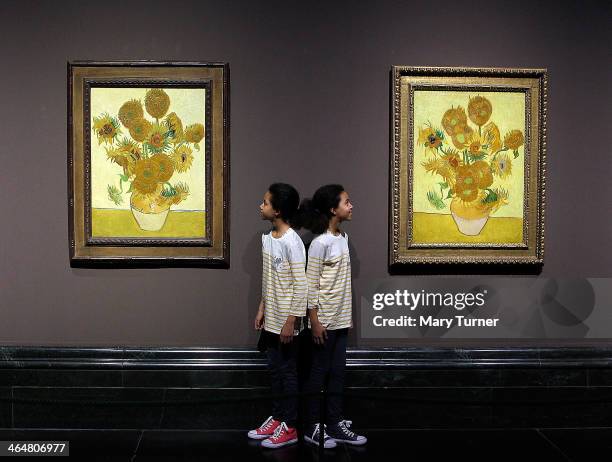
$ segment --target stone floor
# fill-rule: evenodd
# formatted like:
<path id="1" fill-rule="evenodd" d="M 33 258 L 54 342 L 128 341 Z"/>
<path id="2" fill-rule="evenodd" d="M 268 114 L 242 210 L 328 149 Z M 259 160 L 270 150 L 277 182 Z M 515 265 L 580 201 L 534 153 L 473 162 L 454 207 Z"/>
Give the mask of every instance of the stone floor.
<path id="1" fill-rule="evenodd" d="M 390 430 L 371 430 L 364 432 L 369 438 L 367 445 L 360 447 L 340 445 L 336 448 L 324 451 L 323 461 L 377 461 L 393 460 L 416 461 L 477 461 L 496 462 L 525 460 L 544 461 L 589 461 L 608 460 L 612 451 L 612 428 L 579 428 L 535 429 L 520 429 Z M 243 432 L 234 431 L 112 430 L 0 430 L 0 441 L 70 441 L 70 455 L 67 460 L 84 461 L 135 461 L 139 462 L 158 461 L 211 461 L 268 461 L 283 462 L 319 460 L 318 448 L 301 442 L 293 446 L 272 450 L 262 448 L 256 441 L 249 440 Z"/>

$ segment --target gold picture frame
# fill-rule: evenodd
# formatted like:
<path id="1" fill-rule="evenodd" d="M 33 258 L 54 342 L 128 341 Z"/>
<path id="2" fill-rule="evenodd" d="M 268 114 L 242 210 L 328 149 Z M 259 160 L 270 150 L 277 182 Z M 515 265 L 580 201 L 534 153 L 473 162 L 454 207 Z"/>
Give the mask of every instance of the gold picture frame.
<path id="1" fill-rule="evenodd" d="M 413 264 L 544 264 L 547 70 L 543 69 L 463 68 L 393 66 L 391 72 L 390 222 L 389 264 L 391 269 Z"/>
<path id="2" fill-rule="evenodd" d="M 114 267 L 181 266 L 229 267 L 229 67 L 227 63 L 137 61 L 97 62 L 93 61 L 68 61 L 68 193 L 70 266 L 109 266 Z"/>

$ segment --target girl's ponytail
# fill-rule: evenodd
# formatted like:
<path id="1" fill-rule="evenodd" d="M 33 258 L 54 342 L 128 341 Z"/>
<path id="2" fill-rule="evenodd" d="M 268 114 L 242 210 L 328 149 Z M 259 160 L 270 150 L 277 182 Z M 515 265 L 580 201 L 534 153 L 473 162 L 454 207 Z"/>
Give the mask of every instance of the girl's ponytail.
<path id="1" fill-rule="evenodd" d="M 344 190 L 343 186 L 336 184 L 321 186 L 314 194 L 312 199 L 304 199 L 301 203 L 293 222 L 293 227 L 297 229 L 301 228 L 305 228 L 316 234 L 322 234 L 327 230 L 332 214 L 331 209 L 335 208 L 339 205 L 340 195 Z"/>

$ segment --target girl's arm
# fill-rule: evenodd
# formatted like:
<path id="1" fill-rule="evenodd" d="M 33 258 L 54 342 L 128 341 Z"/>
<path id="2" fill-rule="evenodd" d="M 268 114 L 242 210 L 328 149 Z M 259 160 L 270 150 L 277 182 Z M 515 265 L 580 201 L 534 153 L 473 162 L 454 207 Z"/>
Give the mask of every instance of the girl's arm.
<path id="1" fill-rule="evenodd" d="M 265 305 L 263 297 L 260 302 L 257 314 L 254 322 L 254 326 L 256 330 L 261 330 L 263 327 L 264 323 L 264 319 Z"/>
<path id="2" fill-rule="evenodd" d="M 292 295 L 290 313 L 293 317 L 303 317 L 306 313 L 308 284 L 307 283 L 305 268 L 306 260 L 305 262 L 306 256 L 303 247 L 293 246 L 289 250 L 288 256 L 292 282 Z"/>
<path id="3" fill-rule="evenodd" d="M 317 242 L 313 241 L 310 246 L 309 251 L 307 272 L 308 288 L 308 314 L 311 326 L 312 335 L 315 343 L 322 345 L 327 337 L 326 329 L 321 323 L 318 318 L 318 311 L 320 307 L 319 299 L 320 291 L 320 284 L 323 268 L 323 263 L 325 255 L 325 249 L 323 245 Z"/>
<path id="4" fill-rule="evenodd" d="M 280 334 L 280 339 L 282 343 L 287 343 L 291 341 L 293 336 L 296 319 L 305 315 L 307 300 L 307 283 L 305 271 L 305 254 L 302 246 L 296 245 L 291 245 L 287 250 L 288 260 L 292 283 L 292 295 L 290 309 L 288 318 L 285 323 Z"/>
<path id="5" fill-rule="evenodd" d="M 264 323 L 265 300 L 267 289 L 267 281 L 265 275 L 265 268 L 263 268 L 265 261 L 263 253 L 264 249 L 263 250 L 264 245 L 265 235 L 262 234 L 262 269 L 263 267 L 262 276 L 262 289 L 261 298 L 257 314 L 255 319 L 254 324 L 256 330 L 262 330 Z"/>
<path id="6" fill-rule="evenodd" d="M 323 262 L 325 254 L 325 249 L 323 245 L 318 242 L 313 241 L 310 246 L 308 254 L 308 264 L 306 273 L 308 284 L 308 309 L 310 314 L 310 310 L 317 310 L 319 307 L 320 281 L 323 269 Z"/>

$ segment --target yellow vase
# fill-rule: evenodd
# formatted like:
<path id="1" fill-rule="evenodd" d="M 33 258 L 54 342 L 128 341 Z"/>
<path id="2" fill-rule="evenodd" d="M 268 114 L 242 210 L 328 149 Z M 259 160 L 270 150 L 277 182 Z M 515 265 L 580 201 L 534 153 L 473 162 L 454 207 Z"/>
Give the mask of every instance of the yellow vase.
<path id="1" fill-rule="evenodd" d="M 458 229 L 462 234 L 472 236 L 479 235 L 487 222 L 489 217 L 490 211 L 489 207 L 483 207 L 481 201 L 479 200 L 467 203 L 456 197 L 454 197 L 450 205 L 451 214 L 456 224 Z"/>
<path id="2" fill-rule="evenodd" d="M 170 210 L 170 204 L 161 194 L 163 187 L 160 183 L 155 192 L 148 194 L 143 194 L 136 191 L 132 192 L 130 200 L 131 210 L 136 221 L 141 229 L 147 231 L 159 231 L 164 225 Z"/>

